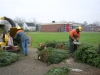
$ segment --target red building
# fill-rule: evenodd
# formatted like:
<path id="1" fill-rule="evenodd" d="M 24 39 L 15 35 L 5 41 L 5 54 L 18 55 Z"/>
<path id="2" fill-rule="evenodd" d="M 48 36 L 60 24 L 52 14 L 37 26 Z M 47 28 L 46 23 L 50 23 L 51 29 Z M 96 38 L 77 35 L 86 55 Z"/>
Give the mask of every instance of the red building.
<path id="1" fill-rule="evenodd" d="M 66 23 L 49 23 L 47 24 L 41 24 L 41 32 L 69 32 L 72 28 L 72 24 Z"/>

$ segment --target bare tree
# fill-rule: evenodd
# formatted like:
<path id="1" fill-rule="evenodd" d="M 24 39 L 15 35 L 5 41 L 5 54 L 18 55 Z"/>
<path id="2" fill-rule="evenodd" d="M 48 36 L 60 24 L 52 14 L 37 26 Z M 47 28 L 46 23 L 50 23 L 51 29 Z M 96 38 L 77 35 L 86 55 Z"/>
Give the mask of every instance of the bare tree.
<path id="1" fill-rule="evenodd" d="M 38 23 L 35 18 L 30 19 L 32 20 L 29 19 L 29 22 L 34 23 L 36 25 Z"/>
<path id="2" fill-rule="evenodd" d="M 14 20 L 15 23 L 24 23 L 25 21 L 25 19 L 23 18 L 16 17 Z"/>
<path id="3" fill-rule="evenodd" d="M 95 26 L 100 26 L 100 22 L 97 21 L 92 24 Z"/>
<path id="4" fill-rule="evenodd" d="M 67 21 L 63 20 L 61 21 L 59 22 L 61 23 L 67 23 Z"/>
<path id="5" fill-rule="evenodd" d="M 86 26 L 87 25 L 88 25 L 87 21 L 86 21 L 82 24 Z"/>

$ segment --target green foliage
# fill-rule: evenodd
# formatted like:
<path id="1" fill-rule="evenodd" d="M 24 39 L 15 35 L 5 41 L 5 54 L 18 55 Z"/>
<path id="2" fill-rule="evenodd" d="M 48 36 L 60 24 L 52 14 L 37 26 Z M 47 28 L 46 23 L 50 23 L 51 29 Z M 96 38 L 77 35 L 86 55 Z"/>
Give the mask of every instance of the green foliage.
<path id="1" fill-rule="evenodd" d="M 92 65 L 96 67 L 99 67 L 100 69 L 100 56 L 99 56 L 95 58 L 94 58 L 91 64 Z"/>
<path id="2" fill-rule="evenodd" d="M 0 50 L 0 66 L 5 66 L 9 65 L 14 62 L 18 60 L 20 56 L 19 54 L 7 52 Z"/>
<path id="3" fill-rule="evenodd" d="M 89 45 L 85 45 L 79 48 L 79 49 L 75 51 L 74 55 L 74 59 L 77 61 L 84 62 L 82 63 L 87 63 L 96 67 L 100 67 L 99 63 L 100 65 L 100 57 L 97 52 L 93 47 L 94 46 Z"/>
<path id="4" fill-rule="evenodd" d="M 44 47 L 50 47 L 63 50 L 69 50 L 69 42 L 67 41 L 61 41 L 63 42 L 59 41 L 47 41 L 44 45 L 39 48 L 38 47 L 38 51 L 40 49 L 42 49 L 43 51 Z"/>
<path id="5" fill-rule="evenodd" d="M 65 50 L 69 50 L 69 42 L 67 41 L 61 41 L 63 42 L 59 42 L 57 43 L 55 48 Z"/>
<path id="6" fill-rule="evenodd" d="M 46 47 L 50 47 L 55 48 L 57 43 L 56 41 L 47 41 L 45 44 Z"/>
<path id="7" fill-rule="evenodd" d="M 45 74 L 43 75 L 68 75 L 69 71 L 70 71 L 69 68 L 65 67 L 61 67 L 63 68 L 59 67 L 58 68 L 56 67 L 55 67 L 51 69 Z"/>
<path id="8" fill-rule="evenodd" d="M 99 43 L 97 50 L 98 54 L 100 54 L 100 45 Z"/>
<path id="9" fill-rule="evenodd" d="M 50 63 L 51 64 L 55 63 L 56 64 L 60 62 L 68 57 L 69 57 L 69 52 L 67 50 L 63 50 L 57 49 L 50 47 L 48 47 L 48 48 L 41 51 L 38 56 L 40 58 L 38 59 L 44 62 Z"/>

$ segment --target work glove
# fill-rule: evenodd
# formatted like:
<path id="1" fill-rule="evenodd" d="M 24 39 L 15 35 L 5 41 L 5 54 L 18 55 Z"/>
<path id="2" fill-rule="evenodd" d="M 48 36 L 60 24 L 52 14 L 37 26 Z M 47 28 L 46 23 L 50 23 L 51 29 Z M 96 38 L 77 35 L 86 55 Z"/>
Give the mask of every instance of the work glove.
<path id="1" fill-rule="evenodd" d="M 76 44 L 77 40 L 75 40 L 74 39 L 73 44 Z"/>
<path id="2" fill-rule="evenodd" d="M 77 42 L 76 38 L 73 42 Z"/>

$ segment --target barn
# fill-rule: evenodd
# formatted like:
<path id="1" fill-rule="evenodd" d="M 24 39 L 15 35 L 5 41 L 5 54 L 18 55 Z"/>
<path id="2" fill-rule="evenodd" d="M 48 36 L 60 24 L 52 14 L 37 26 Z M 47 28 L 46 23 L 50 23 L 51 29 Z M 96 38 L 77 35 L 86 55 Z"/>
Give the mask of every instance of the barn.
<path id="1" fill-rule="evenodd" d="M 41 32 L 68 32 L 77 26 L 81 25 L 82 24 L 74 23 L 45 23 L 41 24 Z"/>

